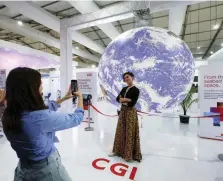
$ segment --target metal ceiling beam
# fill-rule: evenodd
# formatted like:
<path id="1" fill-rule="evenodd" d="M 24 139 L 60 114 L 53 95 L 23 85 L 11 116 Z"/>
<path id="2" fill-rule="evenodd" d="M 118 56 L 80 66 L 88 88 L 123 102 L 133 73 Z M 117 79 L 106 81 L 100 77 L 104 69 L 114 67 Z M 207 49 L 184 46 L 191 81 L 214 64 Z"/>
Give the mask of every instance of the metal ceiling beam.
<path id="1" fill-rule="evenodd" d="M 200 7 L 197 9 L 193 9 L 188 12 L 194 12 L 195 11 L 208 9 L 212 8 L 216 7 L 215 8 L 219 6 L 223 6 L 223 4 L 215 4 L 217 5 L 213 5 L 200 8 L 202 7 Z M 209 2 L 211 2 L 210 0 Z M 215 2 L 216 2 L 216 1 L 215 0 Z"/>
<path id="2" fill-rule="evenodd" d="M 35 3 L 27 1 L 5 1 L 2 3 L 11 9 L 18 12 L 23 15 L 30 18 L 39 23 L 57 32 L 60 32 L 60 19 L 38 6 Z M 75 32 L 72 33 L 73 37 L 72 35 L 73 40 L 99 53 L 102 53 L 104 50 L 104 48 L 84 35 L 78 32 L 73 31 Z"/>
<path id="3" fill-rule="evenodd" d="M 44 46 L 50 50 L 55 54 L 59 56 L 60 54 L 60 53 L 55 51 L 54 49 L 53 51 L 53 48 L 44 43 L 41 42 Z"/>
<path id="4" fill-rule="evenodd" d="M 82 63 L 86 63 L 85 62 L 82 58 L 78 57 L 77 57 Z"/>
<path id="5" fill-rule="evenodd" d="M 192 35 L 196 34 L 196 36 L 199 32 L 199 34 L 204 33 L 210 33 L 210 31 L 217 31 L 215 30 L 208 30 L 204 31 L 197 32 L 189 33 L 185 33 L 185 37 L 187 35 Z"/>
<path id="6" fill-rule="evenodd" d="M 91 13 L 97 11 L 101 9 L 93 2 L 95 1 L 69 1 L 70 4 L 74 7 L 80 12 L 83 14 Z M 108 24 L 98 25 L 98 26 L 110 39 L 114 39 L 116 37 L 120 34 L 116 28 L 110 23 L 106 23 Z"/>
<path id="7" fill-rule="evenodd" d="M 73 9 L 74 9 L 74 7 L 70 7 L 56 12 L 55 13 L 55 14 L 65 12 L 63 11 L 67 11 Z"/>
<path id="8" fill-rule="evenodd" d="M 94 33 L 96 34 L 100 41 L 103 45 L 105 48 L 106 46 L 106 45 L 103 40 L 99 34 L 95 29 L 96 28 L 92 27 L 90 28 L 93 29 Z"/>
<path id="9" fill-rule="evenodd" d="M 210 44 L 209 45 L 209 46 L 202 58 L 202 59 L 206 58 L 212 46 L 220 32 L 223 27 L 223 19 L 221 23 L 221 24 L 218 29 L 213 38 Z"/>
<path id="10" fill-rule="evenodd" d="M 83 48 L 87 50 L 85 51 L 87 51 L 91 54 L 93 54 L 90 50 L 89 48 L 85 47 Z"/>
<path id="11" fill-rule="evenodd" d="M 125 19 L 130 18 L 134 16 L 133 11 L 141 9 L 150 8 L 151 13 L 157 12 L 169 9 L 173 7 L 177 7 L 191 4 L 199 2 L 197 1 L 172 1 L 168 2 L 168 1 L 163 2 L 157 1 L 134 1 L 130 2 L 121 2 L 116 4 L 99 10 L 91 13 L 76 16 L 67 20 L 67 23 L 68 27 L 74 30 L 77 30 L 90 27 L 93 26 L 98 26 L 104 24 L 109 23 L 123 19 Z"/>
<path id="12" fill-rule="evenodd" d="M 81 67 L 82 68 L 91 66 L 91 64 L 84 63 L 80 62 L 78 62 L 78 66 L 76 67 Z"/>
<path id="13" fill-rule="evenodd" d="M 179 7 L 174 7 L 170 9 L 169 10 L 169 30 L 174 33 L 178 36 L 180 35 L 182 27 L 185 17 L 185 15 L 187 8 L 186 6 L 177 6 Z"/>
<path id="14" fill-rule="evenodd" d="M 33 47 L 32 46 L 28 44 L 24 41 L 20 39 L 18 40 L 27 46 L 31 48 L 35 48 Z"/>
<path id="15" fill-rule="evenodd" d="M 16 33 L 27 37 L 33 40 L 37 40 L 42 42 L 46 44 L 57 48 L 60 49 L 60 40 L 57 39 L 49 35 L 37 30 L 24 25 L 22 26 L 18 26 L 16 21 L 2 15 L 0 15 L 0 26 L 11 31 Z M 73 46 L 72 52 L 77 55 L 87 59 L 90 60 L 97 62 L 99 61 L 99 57 L 93 55 L 85 51 L 78 49 L 77 49 Z"/>
<path id="16" fill-rule="evenodd" d="M 50 6 L 59 2 L 60 1 L 55 1 L 50 3 L 49 3 L 45 5 L 41 6 L 41 8 L 44 8 Z M 11 18 L 14 19 L 15 19 L 19 17 L 23 16 L 23 14 L 18 14 L 20 15 L 17 15 Z"/>
<path id="17" fill-rule="evenodd" d="M 182 40 L 184 40 L 185 35 L 186 31 L 187 21 L 188 21 L 189 11 L 191 5 L 188 5 L 186 11 L 185 17 L 183 25 L 182 36 Z"/>
<path id="18" fill-rule="evenodd" d="M 120 28 L 123 34 L 124 30 L 125 29 L 123 29 L 121 24 L 120 21 L 117 21 L 118 25 Z"/>
<path id="19" fill-rule="evenodd" d="M 191 25 L 195 24 L 208 22 L 213 21 L 222 20 L 222 16 L 221 18 L 214 18 L 207 20 L 199 20 L 199 23 L 198 21 L 196 22 L 187 23 L 187 25 Z"/>
<path id="20" fill-rule="evenodd" d="M 124 25 L 128 25 L 134 23 L 134 20 L 133 22 L 123 23 L 119 25 L 120 24 L 117 25 L 113 25 L 117 28 L 120 27 L 120 28 Z M 33 22 L 35 22 L 35 26 L 34 24 L 33 26 L 31 25 L 32 28 L 42 25 L 38 23 L 37 23 L 34 21 L 32 20 L 26 23 L 30 24 Z M 153 17 L 152 20 L 153 20 L 161 18 L 168 17 L 168 15 L 163 15 L 165 16 L 161 16 Z M 47 29 L 48 31 L 52 30 L 46 27 L 44 27 L 37 30 L 43 31 L 43 29 Z M 81 33 L 84 34 L 94 32 L 94 30 L 90 30 L 92 31 L 88 31 Z M 54 35 L 50 33 L 50 35 L 55 37 L 55 38 L 59 38 L 54 36 Z M 101 29 L 98 29 L 95 31 L 99 31 Z M 1 32 L 3 29 L 0 30 Z M 73 7 L 72 8 L 73 10 Z"/>
<path id="21" fill-rule="evenodd" d="M 54 16 L 43 9 L 34 3 L 33 2 L 25 1 L 4 1 L 3 4 L 7 6 L 10 9 L 16 12 L 18 12 L 31 19 L 32 19 L 37 22 L 58 32 L 59 32 L 59 25 L 60 21 Z"/>
<path id="22" fill-rule="evenodd" d="M 136 22 L 134 21 L 126 23 L 121 23 L 117 25 L 114 25 L 116 28 L 124 25 L 134 24 Z M 153 17 L 152 20 L 155 20 L 156 19 L 168 17 L 168 15 L 164 15 L 164 16 Z M 94 31 L 95 30 L 90 30 L 88 31 L 83 32 L 83 34 L 94 32 Z M 96 30 L 95 31 L 99 31 L 101 29 L 96 28 L 98 29 L 94 28 Z M 118 22 L 120 22 L 119 20 Z M 166 28 L 168 28 L 167 26 Z M 124 33 L 124 30 L 123 31 Z"/>
<path id="23" fill-rule="evenodd" d="M 185 36 L 188 35 L 192 35 L 196 34 L 197 35 L 199 33 L 199 34 L 204 33 L 208 33 L 211 31 L 201 31 L 201 32 L 188 33 L 185 34 Z M 97 38 L 92 40 L 96 41 L 99 41 L 101 39 Z M 103 40 L 108 39 L 108 37 L 104 37 L 106 38 L 100 38 Z M 211 39 L 207 39 L 205 40 L 200 40 L 200 42 L 202 41 L 206 41 Z M 168 29 L 168 27 L 164 27 L 164 29 Z M 215 30 L 210 30 L 213 31 L 217 31 Z M 191 41 L 194 42 L 198 42 L 196 41 Z M 186 42 L 189 43 L 191 42 Z M 221 30 L 223 30 L 222 28 Z M 182 36 L 181 34 L 180 36 Z M 91 32 L 92 32 L 92 31 L 91 30 Z M 218 39 L 219 39 L 219 38 L 218 37 Z M 222 39 L 223 39 L 223 38 L 222 37 Z"/>

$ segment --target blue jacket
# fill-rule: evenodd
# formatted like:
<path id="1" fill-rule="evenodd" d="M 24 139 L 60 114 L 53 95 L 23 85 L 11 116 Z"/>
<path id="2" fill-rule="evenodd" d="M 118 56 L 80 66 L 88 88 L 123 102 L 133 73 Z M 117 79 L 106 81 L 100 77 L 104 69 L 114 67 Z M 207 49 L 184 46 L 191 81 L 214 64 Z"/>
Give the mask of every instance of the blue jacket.
<path id="1" fill-rule="evenodd" d="M 20 160 L 26 160 L 28 159 L 38 161 L 36 160 L 41 160 L 48 157 L 51 153 L 55 151 L 54 141 L 55 137 L 55 132 L 58 131 L 68 129 L 80 125 L 83 119 L 84 113 L 84 109 L 77 109 L 71 114 L 65 114 L 57 112 L 58 106 L 55 102 L 51 101 L 49 103 L 49 109 L 42 110 L 30 112 L 24 112 L 22 115 L 22 133 L 18 135 L 12 135 L 6 134 L 7 138 L 11 144 L 12 148 L 16 151 L 17 155 Z"/>

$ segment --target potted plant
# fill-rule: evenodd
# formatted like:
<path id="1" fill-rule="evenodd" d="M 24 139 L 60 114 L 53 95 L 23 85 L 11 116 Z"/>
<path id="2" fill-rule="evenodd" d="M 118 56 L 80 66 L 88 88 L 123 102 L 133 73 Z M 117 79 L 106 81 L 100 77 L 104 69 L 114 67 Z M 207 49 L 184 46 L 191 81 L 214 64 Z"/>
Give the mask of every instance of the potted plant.
<path id="1" fill-rule="evenodd" d="M 194 86 L 193 85 L 185 98 L 181 103 L 180 106 L 181 104 L 182 110 L 183 108 L 184 115 L 180 115 L 180 122 L 186 124 L 190 123 L 189 122 L 190 115 L 189 117 L 187 114 L 188 109 L 192 106 L 193 103 L 198 102 L 198 98 L 193 99 L 195 98 L 193 98 L 194 93 L 197 93 L 197 87 Z"/>

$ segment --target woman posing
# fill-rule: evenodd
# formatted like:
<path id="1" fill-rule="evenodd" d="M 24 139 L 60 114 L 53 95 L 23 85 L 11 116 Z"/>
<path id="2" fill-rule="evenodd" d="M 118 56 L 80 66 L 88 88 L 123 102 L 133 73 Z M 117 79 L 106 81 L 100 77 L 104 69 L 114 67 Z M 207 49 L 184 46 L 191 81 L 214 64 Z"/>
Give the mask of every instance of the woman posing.
<path id="1" fill-rule="evenodd" d="M 58 152 L 54 145 L 55 132 L 77 126 L 82 122 L 84 112 L 82 95 L 80 91 L 79 91 L 74 94 L 78 97 L 78 108 L 71 114 L 64 114 L 56 112 L 59 104 L 73 97 L 70 88 L 66 95 L 61 99 L 55 102 L 50 102 L 49 107 L 45 107 L 42 95 L 42 90 L 41 75 L 38 71 L 28 68 L 16 68 L 9 73 L 6 82 L 6 98 L 7 106 L 3 115 L 3 130 L 12 147 L 15 151 L 19 159 L 18 165 L 15 171 L 14 181 L 71 181 L 71 179 L 63 166 Z"/>
<path id="2" fill-rule="evenodd" d="M 116 132 L 113 149 L 113 153 L 108 156 L 120 156 L 128 162 L 135 160 L 140 162 L 142 159 L 140 144 L 139 128 L 138 121 L 137 112 L 135 108 L 135 103 L 136 105 L 139 95 L 139 90 L 133 83 L 134 77 L 133 73 L 129 72 L 127 72 L 123 74 L 123 80 L 127 85 L 128 86 L 123 88 L 117 98 L 117 101 L 122 104 L 118 122 Z"/>

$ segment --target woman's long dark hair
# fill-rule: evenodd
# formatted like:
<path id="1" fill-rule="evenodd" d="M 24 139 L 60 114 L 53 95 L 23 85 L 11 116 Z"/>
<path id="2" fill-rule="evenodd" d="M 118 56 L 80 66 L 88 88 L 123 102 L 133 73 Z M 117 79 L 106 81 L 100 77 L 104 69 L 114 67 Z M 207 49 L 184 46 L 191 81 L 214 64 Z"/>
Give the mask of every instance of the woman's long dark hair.
<path id="1" fill-rule="evenodd" d="M 21 133 L 22 129 L 22 120 L 21 122 L 22 113 L 26 111 L 33 111 L 45 109 L 47 108 L 44 103 L 43 99 L 39 92 L 39 90 L 41 83 L 41 75 L 38 71 L 28 68 L 24 67 L 22 68 L 16 68 L 11 71 L 10 72 L 7 78 L 6 83 L 6 97 L 5 97 L 7 105 L 3 115 L 3 128 L 5 133 L 16 134 L 17 134 Z"/>

